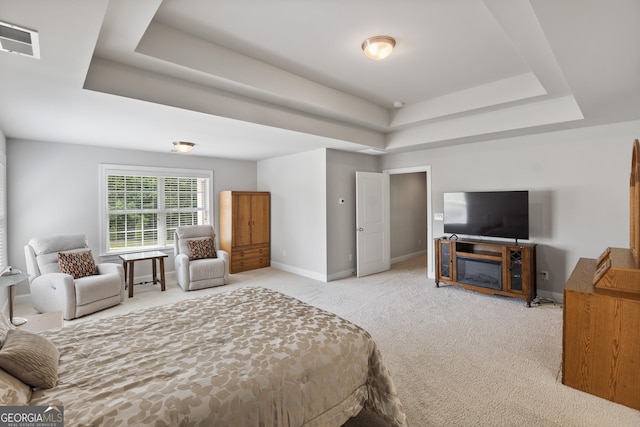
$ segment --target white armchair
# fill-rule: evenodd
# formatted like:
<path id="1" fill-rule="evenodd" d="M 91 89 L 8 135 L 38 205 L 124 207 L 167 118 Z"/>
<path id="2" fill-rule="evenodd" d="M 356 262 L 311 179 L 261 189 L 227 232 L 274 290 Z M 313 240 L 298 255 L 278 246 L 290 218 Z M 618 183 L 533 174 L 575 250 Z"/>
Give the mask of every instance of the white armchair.
<path id="1" fill-rule="evenodd" d="M 94 261 L 87 244 L 86 236 L 81 234 L 32 238 L 25 247 L 26 266 L 29 277 L 32 305 L 39 312 L 62 311 L 64 319 L 69 320 L 120 304 L 124 299 L 125 280 L 123 267 L 119 264 L 109 263 L 97 264 L 93 274 L 77 278 L 70 274 L 60 272 L 59 253 L 71 257 L 69 263 L 73 262 L 73 254 L 80 255 L 84 252 L 83 257 L 79 258 L 86 262 L 83 266 L 94 265 Z"/>
<path id="2" fill-rule="evenodd" d="M 229 272 L 229 257 L 226 251 L 215 249 L 215 231 L 211 225 L 194 225 L 192 226 L 183 226 L 176 229 L 174 240 L 175 244 L 174 252 L 175 256 L 175 271 L 178 284 L 183 290 L 188 291 L 223 285 L 227 283 Z M 206 253 L 195 254 L 193 249 L 195 244 L 206 243 L 213 246 L 213 251 L 216 252 L 216 257 L 211 257 Z"/>

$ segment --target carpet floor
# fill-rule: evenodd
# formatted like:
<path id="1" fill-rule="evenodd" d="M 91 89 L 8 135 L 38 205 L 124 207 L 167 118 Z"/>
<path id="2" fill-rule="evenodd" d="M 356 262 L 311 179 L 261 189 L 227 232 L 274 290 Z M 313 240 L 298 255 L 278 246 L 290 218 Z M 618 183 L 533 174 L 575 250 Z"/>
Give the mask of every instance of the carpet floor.
<path id="1" fill-rule="evenodd" d="M 171 278 L 164 293 L 155 285 L 136 286 L 134 297 L 117 306 L 86 317 L 86 319 L 116 315 L 146 307 L 247 286 L 262 286 L 283 292 L 310 304 L 335 313 L 369 331 L 377 343 L 394 380 L 410 425 L 414 427 L 447 426 L 574 426 L 578 427 L 640 426 L 640 412 L 562 385 L 561 380 L 562 336 L 562 307 L 556 304 L 545 304 L 528 308 L 522 300 L 481 294 L 450 286 L 435 287 L 433 280 L 427 278 L 425 256 L 392 265 L 390 271 L 362 278 L 350 278 L 324 283 L 271 268 L 231 275 L 230 285 L 193 292 L 183 292 Z M 380 427 L 384 425 L 374 415 L 364 412 L 347 423 L 346 427 Z M 16 316 L 26 316 L 35 313 L 27 297 L 18 297 L 15 304 Z M 84 318 L 65 323 L 83 322 Z"/>

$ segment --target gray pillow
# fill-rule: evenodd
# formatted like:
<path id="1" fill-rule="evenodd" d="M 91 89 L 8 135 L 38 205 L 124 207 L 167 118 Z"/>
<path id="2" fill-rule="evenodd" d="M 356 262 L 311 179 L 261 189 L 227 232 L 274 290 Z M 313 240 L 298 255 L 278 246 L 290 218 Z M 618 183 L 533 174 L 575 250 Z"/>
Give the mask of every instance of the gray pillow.
<path id="1" fill-rule="evenodd" d="M 57 384 L 59 353 L 56 347 L 46 338 L 37 334 L 19 329 L 10 329 L 8 333 L 4 344 L 0 351 L 0 367 L 26 384 L 36 388 L 52 388 Z"/>

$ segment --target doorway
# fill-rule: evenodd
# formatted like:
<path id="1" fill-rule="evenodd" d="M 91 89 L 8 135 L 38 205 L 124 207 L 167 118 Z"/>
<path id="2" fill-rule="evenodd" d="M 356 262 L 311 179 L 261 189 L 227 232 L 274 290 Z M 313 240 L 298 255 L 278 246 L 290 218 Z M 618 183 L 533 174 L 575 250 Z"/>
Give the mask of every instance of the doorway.
<path id="1" fill-rule="evenodd" d="M 384 172 L 392 175 L 391 199 L 395 205 L 409 206 L 413 203 L 426 203 L 426 215 L 422 212 L 417 212 L 404 214 L 397 209 L 392 208 L 392 230 L 391 234 L 392 254 L 392 260 L 394 251 L 409 254 L 414 250 L 418 251 L 427 250 L 427 275 L 430 279 L 435 277 L 433 250 L 433 237 L 432 233 L 433 227 L 432 219 L 431 186 L 431 165 L 422 167 L 406 168 L 385 170 Z M 413 174 L 397 180 L 398 187 L 393 185 L 394 175 L 405 175 Z M 403 221 L 424 221 L 424 224 L 402 224 Z M 398 185 L 408 185 L 406 193 L 398 194 L 401 189 Z M 419 200 L 407 200 L 407 197 L 412 197 L 413 193 Z M 417 194 L 416 191 L 425 191 L 424 199 L 421 198 L 422 194 Z M 423 179 L 424 183 L 417 183 L 416 179 Z M 426 242 L 418 242 L 424 238 Z"/>

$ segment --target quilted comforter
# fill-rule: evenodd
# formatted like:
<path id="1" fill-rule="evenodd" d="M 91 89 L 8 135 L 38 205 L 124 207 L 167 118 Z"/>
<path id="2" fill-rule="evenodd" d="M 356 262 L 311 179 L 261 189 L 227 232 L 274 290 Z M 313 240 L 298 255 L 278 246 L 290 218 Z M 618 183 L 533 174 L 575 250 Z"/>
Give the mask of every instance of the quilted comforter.
<path id="1" fill-rule="evenodd" d="M 30 405 L 64 405 L 65 425 L 75 426 L 340 426 L 364 407 L 380 415 L 391 426 L 406 426 L 405 416 L 394 386 L 375 343 L 367 332 L 342 318 L 277 292 L 261 288 L 244 288 L 193 299 L 66 327 L 60 331 L 44 333 L 61 351 L 58 385 L 51 389 L 34 391 Z"/>

